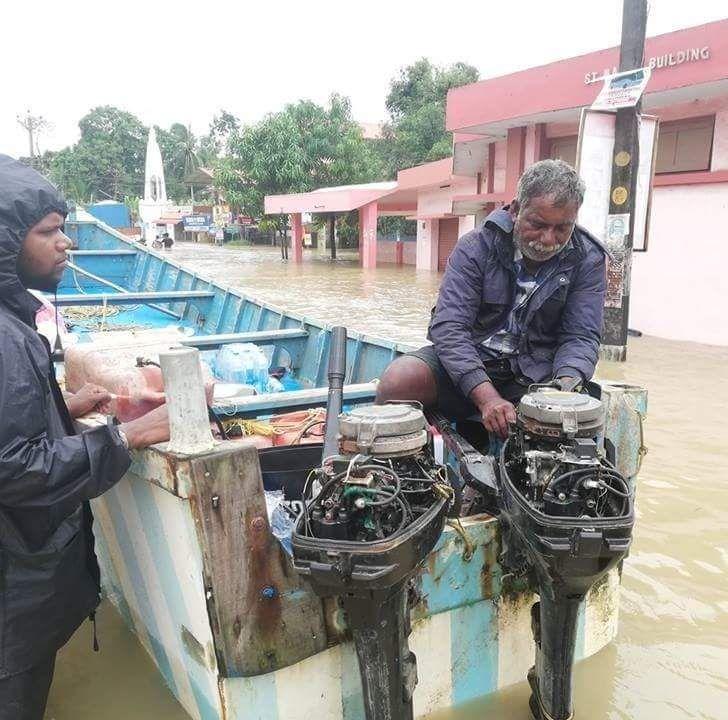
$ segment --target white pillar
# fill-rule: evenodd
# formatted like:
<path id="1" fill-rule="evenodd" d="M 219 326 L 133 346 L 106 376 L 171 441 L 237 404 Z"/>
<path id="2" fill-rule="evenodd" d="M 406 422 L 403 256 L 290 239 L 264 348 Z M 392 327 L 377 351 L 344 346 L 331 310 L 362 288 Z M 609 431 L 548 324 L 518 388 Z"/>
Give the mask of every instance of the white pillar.
<path id="1" fill-rule="evenodd" d="M 438 256 L 439 222 L 437 219 L 431 220 L 417 220 L 417 226 L 416 249 L 416 270 L 438 271 Z"/>
<path id="2" fill-rule="evenodd" d="M 474 229 L 475 225 L 475 215 L 465 215 L 459 217 L 458 230 L 458 238 L 460 238 L 468 232 Z"/>
<path id="3" fill-rule="evenodd" d="M 188 454 L 200 453 L 212 449 L 214 442 L 210 425 L 198 349 L 181 347 L 159 353 L 169 413 L 170 433 L 169 452 Z"/>

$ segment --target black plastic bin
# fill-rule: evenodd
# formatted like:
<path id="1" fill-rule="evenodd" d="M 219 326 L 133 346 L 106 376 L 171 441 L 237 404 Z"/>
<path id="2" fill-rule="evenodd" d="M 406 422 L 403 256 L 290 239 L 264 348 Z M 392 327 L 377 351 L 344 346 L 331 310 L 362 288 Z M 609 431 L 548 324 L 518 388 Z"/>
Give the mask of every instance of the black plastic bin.
<path id="1" fill-rule="evenodd" d="M 258 450 L 263 482 L 265 490 L 283 490 L 285 500 L 300 500 L 306 479 L 313 468 L 320 466 L 323 445 L 319 443 L 314 444 L 298 445 L 265 448 Z"/>

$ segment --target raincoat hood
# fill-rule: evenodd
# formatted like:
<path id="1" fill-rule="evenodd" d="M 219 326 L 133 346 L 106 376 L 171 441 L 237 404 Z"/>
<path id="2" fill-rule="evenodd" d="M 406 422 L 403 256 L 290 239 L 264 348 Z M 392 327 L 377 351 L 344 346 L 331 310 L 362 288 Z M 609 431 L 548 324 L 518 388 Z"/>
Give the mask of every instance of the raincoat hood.
<path id="1" fill-rule="evenodd" d="M 29 229 L 49 213 L 56 212 L 65 217 L 69 211 L 66 203 L 59 191 L 34 169 L 5 155 L 0 155 L 0 299 L 6 301 L 23 293 L 25 289 L 18 278 L 17 269 L 17 258 L 24 239 Z"/>

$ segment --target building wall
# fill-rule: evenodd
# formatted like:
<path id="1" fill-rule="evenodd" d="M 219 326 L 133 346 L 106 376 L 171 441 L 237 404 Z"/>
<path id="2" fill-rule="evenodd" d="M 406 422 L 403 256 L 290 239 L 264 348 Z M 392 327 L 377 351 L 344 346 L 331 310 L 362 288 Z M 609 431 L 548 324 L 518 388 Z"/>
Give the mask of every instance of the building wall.
<path id="1" fill-rule="evenodd" d="M 377 263 L 396 263 L 396 240 L 379 239 L 377 242 Z M 415 265 L 416 261 L 416 242 L 412 240 L 402 242 L 403 250 L 403 265 Z"/>
<path id="2" fill-rule="evenodd" d="M 721 345 L 728 345 L 728 296 L 726 292 L 725 270 L 728 261 L 728 183 L 663 187 L 654 189 L 648 249 L 645 253 L 634 253 L 631 286 L 630 326 L 645 333 L 671 339 Z"/>
<path id="3" fill-rule="evenodd" d="M 716 111 L 712 154 L 711 161 L 711 171 L 728 170 L 728 107 Z"/>
<path id="4" fill-rule="evenodd" d="M 505 189 L 506 167 L 506 141 L 500 141 L 495 144 L 494 175 L 494 183 L 493 188 L 494 192 L 503 192 Z M 483 169 L 487 174 L 487 166 Z"/>

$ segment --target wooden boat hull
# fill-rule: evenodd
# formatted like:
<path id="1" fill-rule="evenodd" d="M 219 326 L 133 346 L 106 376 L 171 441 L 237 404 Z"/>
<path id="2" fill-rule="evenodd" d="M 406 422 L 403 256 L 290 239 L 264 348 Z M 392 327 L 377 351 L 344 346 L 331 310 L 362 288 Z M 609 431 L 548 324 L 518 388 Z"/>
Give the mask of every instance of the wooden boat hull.
<path id="1" fill-rule="evenodd" d="M 137 453 L 132 467 L 120 484 L 93 502 L 104 591 L 152 657 L 168 686 L 192 718 L 238 720 L 364 720 L 358 667 L 341 608 L 334 599 L 321 601 L 295 574 L 290 560 L 269 530 L 257 450 L 244 441 L 223 443 L 203 456 L 177 456 L 162 446 Z M 534 594 L 508 577 L 499 563 L 500 541 L 497 520 L 484 514 L 462 520 L 475 553 L 466 561 L 464 540 L 448 527 L 417 575 L 411 646 L 417 657 L 419 681 L 413 702 L 417 718 L 474 700 L 523 679 L 535 656 L 529 616 Z M 286 354 L 304 388 L 295 399 L 291 393 L 230 402 L 227 410 L 251 414 L 321 403 L 329 334 L 328 327 L 258 302 L 235 290 L 221 287 L 169 262 L 168 257 L 133 245 L 100 222 L 87 220 L 68 223 L 80 246 L 89 253 L 75 257 L 89 271 L 109 279 L 132 292 L 203 292 L 206 296 L 160 302 L 200 333 L 196 343 L 211 337 L 213 346 L 245 332 L 265 333 L 277 353 Z M 602 384 L 608 407 L 607 436 L 616 447 L 619 470 L 632 479 L 637 473 L 640 446 L 640 417 L 647 400 L 642 388 Z M 596 585 L 581 608 L 576 656 L 587 657 L 607 644 L 617 631 L 619 574 L 615 569 Z M 353 333 L 347 349 L 350 401 L 370 401 L 374 387 L 369 384 L 396 355 L 410 347 Z M 83 291 L 90 285 L 77 277 L 66 282 Z"/>

